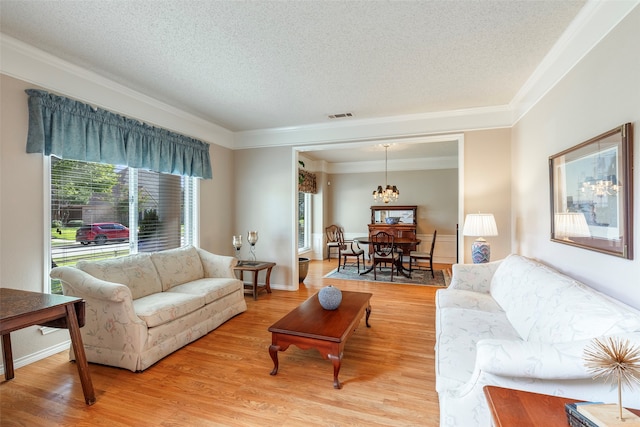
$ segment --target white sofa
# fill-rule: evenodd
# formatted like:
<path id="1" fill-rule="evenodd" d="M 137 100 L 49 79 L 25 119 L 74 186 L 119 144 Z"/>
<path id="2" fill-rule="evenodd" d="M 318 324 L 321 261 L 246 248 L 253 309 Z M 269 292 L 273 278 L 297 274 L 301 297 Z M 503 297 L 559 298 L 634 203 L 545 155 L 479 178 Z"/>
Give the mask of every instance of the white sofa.
<path id="1" fill-rule="evenodd" d="M 533 260 L 517 255 L 510 255 L 505 260 L 483 264 L 454 264 L 450 287 L 436 292 L 436 387 L 439 398 L 441 426 L 491 426 L 491 416 L 483 391 L 486 384 L 578 399 L 617 403 L 617 386 L 600 380 L 592 380 L 592 374 L 584 367 L 583 353 L 596 337 L 615 336 L 628 339 L 636 346 L 640 346 L 640 312 L 600 293 L 569 277 Z M 623 393 L 623 405 L 640 409 L 640 393 L 637 389 Z"/>
<path id="2" fill-rule="evenodd" d="M 75 267 L 56 267 L 51 270 L 50 277 L 61 280 L 64 294 L 83 298 L 86 303 L 86 322 L 81 332 L 88 361 L 128 369 L 132 371 L 143 371 L 162 358 L 213 330 L 229 319 L 247 309 L 242 282 L 236 278 L 233 269 L 237 262 L 237 258 L 216 255 L 195 247 L 191 246 L 151 253 L 143 253 L 94 262 L 80 261 Z M 69 356 L 74 359 L 72 349 Z"/>

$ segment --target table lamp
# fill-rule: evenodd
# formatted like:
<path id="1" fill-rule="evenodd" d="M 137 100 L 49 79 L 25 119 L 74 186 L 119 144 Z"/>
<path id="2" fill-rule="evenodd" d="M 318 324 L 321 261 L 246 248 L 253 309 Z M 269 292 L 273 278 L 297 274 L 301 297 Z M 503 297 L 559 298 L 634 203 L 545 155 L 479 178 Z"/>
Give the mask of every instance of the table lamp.
<path id="1" fill-rule="evenodd" d="M 463 235 L 478 237 L 472 244 L 472 257 L 473 263 L 486 263 L 490 261 L 490 244 L 481 236 L 497 236 L 498 234 L 496 223 L 493 214 L 485 214 L 480 213 L 476 214 L 468 214 L 465 219 L 463 230 Z"/>

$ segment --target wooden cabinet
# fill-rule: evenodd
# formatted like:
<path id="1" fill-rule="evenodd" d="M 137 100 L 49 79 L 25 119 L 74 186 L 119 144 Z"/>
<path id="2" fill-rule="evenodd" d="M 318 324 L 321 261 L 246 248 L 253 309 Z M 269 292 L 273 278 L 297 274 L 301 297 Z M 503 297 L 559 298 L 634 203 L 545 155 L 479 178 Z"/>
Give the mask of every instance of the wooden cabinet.
<path id="1" fill-rule="evenodd" d="M 368 227 L 369 231 L 369 235 L 375 234 L 380 231 L 384 231 L 397 237 L 416 239 L 417 217 L 417 206 L 371 206 L 371 221 Z M 399 218 L 397 224 L 391 224 L 387 223 L 387 218 Z M 416 245 L 413 245 L 409 250 L 416 250 Z"/>

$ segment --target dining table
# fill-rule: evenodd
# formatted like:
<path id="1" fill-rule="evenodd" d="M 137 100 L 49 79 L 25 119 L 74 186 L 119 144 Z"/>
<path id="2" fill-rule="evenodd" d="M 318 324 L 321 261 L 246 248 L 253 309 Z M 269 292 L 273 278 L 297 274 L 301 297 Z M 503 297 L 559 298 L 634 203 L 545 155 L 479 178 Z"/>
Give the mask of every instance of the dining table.
<path id="1" fill-rule="evenodd" d="M 421 240 L 413 237 L 394 237 L 393 243 L 395 247 L 401 249 L 403 254 L 408 254 L 412 248 L 421 243 Z M 353 239 L 354 242 L 365 245 L 373 245 L 373 240 L 371 236 L 361 236 Z M 396 267 L 397 271 L 405 277 L 410 278 L 410 272 L 403 267 L 402 257 L 399 257 Z M 359 274 L 362 275 L 370 273 L 373 269 L 373 264 L 367 269 Z"/>

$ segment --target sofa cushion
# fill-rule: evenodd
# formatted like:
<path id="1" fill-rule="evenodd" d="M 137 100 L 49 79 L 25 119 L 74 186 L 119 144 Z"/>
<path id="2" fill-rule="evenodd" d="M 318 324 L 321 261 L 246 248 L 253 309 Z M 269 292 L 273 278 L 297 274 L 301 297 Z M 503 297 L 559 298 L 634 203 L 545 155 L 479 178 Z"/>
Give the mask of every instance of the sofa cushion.
<path id="1" fill-rule="evenodd" d="M 152 253 L 151 258 L 159 274 L 162 285 L 162 289 L 166 291 L 175 286 L 195 280 L 200 279 L 204 277 L 204 272 L 201 260 L 195 247 L 191 246 L 173 249 Z"/>
<path id="2" fill-rule="evenodd" d="M 176 292 L 204 297 L 206 305 L 222 297 L 239 290 L 243 285 L 241 281 L 237 279 L 225 278 L 203 278 L 172 287 L 168 292 L 171 293 Z"/>
<path id="3" fill-rule="evenodd" d="M 640 316 L 627 307 L 575 280 L 571 286 L 563 288 L 549 296 L 546 304 L 538 306 L 538 318 L 531 329 L 528 340 L 532 341 L 558 343 L 559 342 L 583 340 L 608 335 L 623 334 L 640 330 Z"/>
<path id="4" fill-rule="evenodd" d="M 149 295 L 133 301 L 134 308 L 136 315 L 144 321 L 149 328 L 161 325 L 186 315 L 197 310 L 205 305 L 204 297 L 195 295 L 177 293 L 162 292 Z"/>
<path id="5" fill-rule="evenodd" d="M 101 280 L 117 283 L 125 285 L 130 289 L 133 300 L 162 291 L 162 285 L 158 276 L 158 273 L 148 253 L 143 253 L 98 261 L 86 261 L 82 260 L 77 262 L 75 267 Z"/>
<path id="6" fill-rule="evenodd" d="M 568 277 L 547 266 L 530 259 L 516 255 L 510 255 L 501 264 L 496 271 L 492 279 L 490 291 L 491 295 L 505 312 L 507 317 L 522 339 L 527 340 L 533 326 L 540 316 L 540 311 L 546 306 L 550 306 L 549 301 L 557 299 L 557 295 L 573 285 L 575 281 Z"/>
<path id="7" fill-rule="evenodd" d="M 475 365 L 476 353 L 476 345 L 480 340 L 490 338 L 494 339 L 521 340 L 517 332 L 512 326 L 503 312 L 487 312 L 473 309 L 445 308 L 437 310 L 436 363 L 436 390 L 441 391 L 465 383 L 471 377 Z"/>

